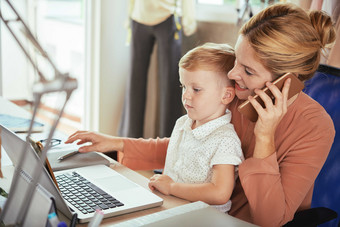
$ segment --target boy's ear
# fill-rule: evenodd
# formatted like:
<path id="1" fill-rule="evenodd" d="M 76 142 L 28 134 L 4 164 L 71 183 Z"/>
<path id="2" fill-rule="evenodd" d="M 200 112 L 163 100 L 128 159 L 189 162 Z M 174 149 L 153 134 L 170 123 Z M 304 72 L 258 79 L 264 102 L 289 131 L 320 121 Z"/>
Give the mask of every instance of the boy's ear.
<path id="1" fill-rule="evenodd" d="M 222 103 L 226 105 L 230 103 L 234 99 L 235 95 L 235 88 L 231 86 L 227 86 L 229 87 L 225 87 L 224 92 L 224 94 L 222 98 Z"/>

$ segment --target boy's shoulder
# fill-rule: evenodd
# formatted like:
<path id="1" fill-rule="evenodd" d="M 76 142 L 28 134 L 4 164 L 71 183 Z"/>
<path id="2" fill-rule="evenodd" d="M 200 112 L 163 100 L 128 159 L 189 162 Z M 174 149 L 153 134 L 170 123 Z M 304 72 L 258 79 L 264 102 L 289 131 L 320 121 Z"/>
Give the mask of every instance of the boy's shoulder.
<path id="1" fill-rule="evenodd" d="M 190 119 L 186 113 L 185 115 L 184 115 L 177 119 L 176 124 L 182 124 L 188 120 L 189 119 Z"/>
<path id="2" fill-rule="evenodd" d="M 187 113 L 186 115 L 184 115 L 177 119 L 176 123 L 175 124 L 174 129 L 177 129 L 178 131 L 179 128 L 184 126 L 187 121 L 193 121 L 188 117 Z"/>

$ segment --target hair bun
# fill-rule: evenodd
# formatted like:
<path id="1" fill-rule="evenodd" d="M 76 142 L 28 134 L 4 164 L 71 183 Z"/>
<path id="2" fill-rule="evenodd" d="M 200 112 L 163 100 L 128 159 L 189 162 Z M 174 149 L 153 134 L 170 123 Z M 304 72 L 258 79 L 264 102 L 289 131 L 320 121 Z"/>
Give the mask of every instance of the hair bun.
<path id="1" fill-rule="evenodd" d="M 330 44 L 332 44 L 335 40 L 336 34 L 332 21 L 331 17 L 326 13 L 322 11 L 312 11 L 309 13 L 309 17 L 312 25 L 314 27 L 320 38 L 321 49 L 322 48 L 323 48 Z"/>

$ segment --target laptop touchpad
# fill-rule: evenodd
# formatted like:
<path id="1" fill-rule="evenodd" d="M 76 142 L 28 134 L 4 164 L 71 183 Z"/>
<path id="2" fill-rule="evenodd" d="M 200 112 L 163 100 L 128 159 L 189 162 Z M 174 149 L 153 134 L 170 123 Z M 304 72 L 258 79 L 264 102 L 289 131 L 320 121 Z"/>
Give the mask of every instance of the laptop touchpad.
<path id="1" fill-rule="evenodd" d="M 114 175 L 116 176 L 112 176 L 103 178 L 96 179 L 95 182 L 99 185 L 97 186 L 102 186 L 103 190 L 107 189 L 112 192 L 124 190 L 136 187 L 139 187 L 136 184 L 119 175 Z"/>

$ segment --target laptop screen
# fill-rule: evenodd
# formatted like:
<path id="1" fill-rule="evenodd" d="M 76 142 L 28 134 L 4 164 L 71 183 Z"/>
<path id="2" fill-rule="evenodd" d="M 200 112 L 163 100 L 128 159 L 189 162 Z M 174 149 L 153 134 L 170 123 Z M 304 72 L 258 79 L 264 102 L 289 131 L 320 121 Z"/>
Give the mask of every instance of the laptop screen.
<path id="1" fill-rule="evenodd" d="M 36 153 L 40 158 L 41 152 L 42 154 L 43 147 L 42 143 L 39 141 L 35 141 L 31 138 L 30 137 L 28 138 L 32 149 L 36 152 Z M 60 191 L 59 187 L 54 174 L 52 170 L 51 166 L 48 159 L 46 157 L 45 164 L 45 168 L 49 174 L 59 191 Z"/>
<path id="2" fill-rule="evenodd" d="M 11 131 L 4 126 L 0 125 L 2 145 L 13 164 L 18 172 L 22 170 L 30 176 L 34 176 L 34 166 L 42 165 L 40 158 L 31 146 L 29 146 L 25 149 L 26 145 L 26 141 L 21 138 L 16 134 Z M 53 177 L 54 175 L 50 168 L 44 168 L 40 176 L 39 175 L 38 183 L 53 195 L 57 206 L 68 218 L 72 219 L 72 213 L 68 206 L 63 200 L 60 194 L 59 187 L 57 186 L 55 178 Z M 21 170 L 17 169 L 21 156 L 22 158 L 25 151 L 25 160 L 22 166 Z"/>

